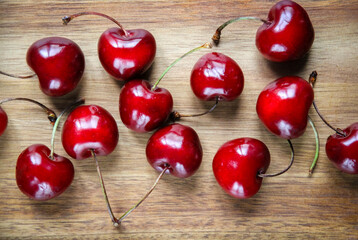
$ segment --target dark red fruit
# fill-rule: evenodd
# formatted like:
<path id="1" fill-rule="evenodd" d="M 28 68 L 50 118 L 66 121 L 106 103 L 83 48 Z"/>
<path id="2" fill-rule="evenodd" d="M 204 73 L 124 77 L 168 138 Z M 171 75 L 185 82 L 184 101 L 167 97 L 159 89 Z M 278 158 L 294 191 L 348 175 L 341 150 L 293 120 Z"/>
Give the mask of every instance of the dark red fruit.
<path id="1" fill-rule="evenodd" d="M 181 178 L 186 178 L 192 176 L 197 171 L 201 164 L 202 158 L 202 147 L 197 133 L 191 128 L 187 126 L 179 124 L 172 124 L 162 128 L 155 132 L 148 141 L 146 149 L 147 160 L 154 169 L 161 172 L 166 166 L 170 168 L 165 172 Z"/>
<path id="2" fill-rule="evenodd" d="M 269 131 L 278 136 L 287 139 L 297 138 L 303 134 L 306 128 L 308 119 L 308 112 L 314 98 L 314 93 L 312 88 L 308 82 L 301 78 L 293 76 L 280 78 L 268 84 L 260 94 L 257 101 L 256 110 L 259 117 L 262 122 Z"/>
<path id="3" fill-rule="evenodd" d="M 312 24 L 308 15 L 304 8 L 303 8 L 298 4 L 292 1 L 284 0 L 275 4 L 269 11 L 268 18 L 258 30 L 256 36 L 256 45 L 261 54 L 270 61 L 281 62 L 299 59 L 303 57 L 310 49 L 314 40 L 314 30 Z"/>
<path id="4" fill-rule="evenodd" d="M 270 154 L 268 149 L 264 143 L 256 139 L 250 138 L 240 138 L 229 141 L 220 147 L 213 160 L 212 168 L 216 179 L 220 186 L 230 195 L 237 198 L 249 198 L 256 194 L 259 190 L 262 182 L 262 178 L 258 176 L 258 174 L 265 173 L 269 166 L 270 162 Z"/>
<path id="5" fill-rule="evenodd" d="M 121 91 L 119 101 L 119 110 L 121 119 L 125 126 L 137 132 L 146 132 L 154 130 L 164 123 L 165 123 L 172 111 L 173 105 L 173 100 L 169 91 L 163 88 L 156 87 L 153 91 L 151 86 L 146 80 L 132 80 L 125 84 Z"/>
<path id="6" fill-rule="evenodd" d="M 340 131 L 346 136 L 336 133 L 328 137 L 326 144 L 326 153 L 328 157 L 337 168 L 346 173 L 353 174 L 358 174 L 358 122 L 351 125 L 345 129 Z"/>
<path id="7" fill-rule="evenodd" d="M 30 46 L 27 53 L 27 63 L 37 75 L 39 80 L 41 90 L 47 95 L 56 97 L 65 95 L 75 89 L 83 75 L 85 64 L 84 56 L 79 46 L 74 42 L 68 39 L 60 37 L 48 37 L 37 41 Z"/>
<path id="8" fill-rule="evenodd" d="M 156 43 L 152 34 L 146 30 L 141 29 L 128 30 L 124 31 L 116 26 L 115 28 L 111 28 L 105 31 L 101 36 L 98 43 L 98 52 L 101 63 L 105 70 L 113 77 L 119 80 L 126 80 L 131 79 L 145 72 L 152 64 L 154 60 L 156 52 Z"/>
<path id="9" fill-rule="evenodd" d="M 97 155 L 102 156 L 110 154 L 114 150 L 117 145 L 119 136 L 116 122 L 110 113 L 102 107 L 95 105 L 84 105 L 77 108 L 70 113 L 64 124 L 62 132 L 62 143 L 65 150 L 72 158 L 79 159 L 84 159 L 92 156 L 92 151 Z"/>
<path id="10" fill-rule="evenodd" d="M 24 150 L 18 158 L 16 168 L 16 181 L 19 188 L 23 193 L 32 199 L 37 200 L 49 200 L 63 193 L 70 185 L 74 177 L 74 168 L 70 160 L 64 157 L 55 154 L 53 159 L 49 159 L 50 149 L 44 145 L 40 144 L 34 144 Z"/>
<path id="11" fill-rule="evenodd" d="M 191 73 L 191 87 L 195 95 L 200 99 L 208 101 L 217 99 L 227 101 L 231 101 L 237 98 L 242 92 L 244 85 L 244 76 L 238 64 L 231 58 L 223 54 L 215 52 L 211 52 L 201 57 L 194 66 Z"/>

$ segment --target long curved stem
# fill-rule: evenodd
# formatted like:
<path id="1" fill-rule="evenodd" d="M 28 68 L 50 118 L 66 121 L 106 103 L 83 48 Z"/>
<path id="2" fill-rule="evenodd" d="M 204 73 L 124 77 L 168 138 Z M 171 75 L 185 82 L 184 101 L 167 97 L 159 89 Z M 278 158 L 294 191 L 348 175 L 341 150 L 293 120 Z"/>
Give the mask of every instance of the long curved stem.
<path id="1" fill-rule="evenodd" d="M 94 150 L 91 150 L 91 153 L 95 161 L 97 171 L 100 181 L 101 186 L 105 200 L 110 217 L 114 226 L 117 227 L 118 227 L 120 222 L 118 220 L 114 215 L 111 207 L 109 201 L 106 190 L 104 183 L 103 177 L 101 172 L 99 164 L 95 153 Z"/>
<path id="2" fill-rule="evenodd" d="M 210 48 L 213 46 L 209 43 L 206 43 L 189 51 L 177 59 L 169 65 L 161 75 L 159 78 L 152 87 L 151 89 L 152 91 L 156 89 L 157 86 L 162 79 L 166 74 L 175 64 L 188 55 L 199 50 L 203 48 Z"/>
<path id="3" fill-rule="evenodd" d="M 180 114 L 180 113 L 176 111 L 172 112 L 172 120 L 175 121 L 181 119 L 179 118 L 188 117 L 197 117 L 205 115 L 212 112 L 217 106 L 219 102 L 219 98 L 217 97 L 216 96 L 215 104 L 208 110 L 202 113 L 194 114 Z"/>
<path id="4" fill-rule="evenodd" d="M 68 16 L 63 17 L 62 20 L 64 25 L 66 25 L 72 20 L 77 17 L 85 15 L 95 15 L 100 16 L 106 18 L 114 23 L 119 26 L 119 27 L 125 34 L 125 36 L 128 36 L 128 33 L 118 21 L 111 17 L 105 14 L 100 13 L 91 11 L 92 12 L 82 12 Z"/>
<path id="5" fill-rule="evenodd" d="M 309 174 L 312 174 L 315 167 L 318 159 L 319 157 L 319 153 L 320 145 L 318 132 L 313 121 L 310 116 L 308 116 L 308 120 L 313 130 L 315 135 L 316 149 L 315 156 L 313 161 L 311 165 L 309 170 Z"/>
<path id="6" fill-rule="evenodd" d="M 264 174 L 260 173 L 259 172 L 258 177 L 263 177 L 261 178 L 268 177 L 274 177 L 280 175 L 284 173 L 290 169 L 294 161 L 294 149 L 292 144 L 290 140 L 289 139 L 287 140 L 290 146 L 291 150 L 291 159 L 290 163 L 287 168 L 277 173 L 273 174 Z"/>
<path id="7" fill-rule="evenodd" d="M 325 124 L 334 131 L 338 134 L 345 137 L 346 136 L 344 132 L 342 132 L 342 130 L 338 128 L 334 128 L 331 124 L 328 123 L 318 109 L 317 105 L 316 104 L 314 100 L 313 103 L 314 108 L 318 115 Z M 310 74 L 309 78 L 309 82 L 311 85 L 313 89 L 315 84 L 317 80 L 317 75 L 318 75 L 316 71 L 314 71 Z"/>
<path id="8" fill-rule="evenodd" d="M 155 188 L 157 185 L 159 181 L 167 170 L 168 170 L 169 166 L 166 166 L 159 175 L 151 188 L 141 200 L 131 208 L 127 211 L 118 219 L 118 223 L 122 222 L 125 217 L 127 216 L 141 204 L 151 193 Z"/>
<path id="9" fill-rule="evenodd" d="M 228 25 L 234 22 L 236 22 L 242 20 L 253 20 L 260 21 L 266 23 L 267 21 L 263 19 L 256 17 L 240 17 L 236 18 L 229 20 L 224 23 L 219 27 L 217 29 L 215 33 L 212 38 L 212 39 L 216 46 L 217 44 L 218 46 L 220 39 L 222 30 Z"/>
<path id="10" fill-rule="evenodd" d="M 1 71 L 0 70 L 0 74 L 10 77 L 15 78 L 25 79 L 34 77 L 35 76 L 37 75 L 35 73 L 27 75 L 16 75 L 8 73 Z"/>
<path id="11" fill-rule="evenodd" d="M 7 99 L 3 99 L 0 101 L 0 105 L 7 102 L 14 101 L 25 101 L 33 103 L 41 107 L 46 113 L 50 122 L 53 124 L 54 124 L 57 118 L 56 113 L 54 111 L 43 104 L 39 102 L 32 99 L 26 98 L 5 98 Z"/>
<path id="12" fill-rule="evenodd" d="M 54 124 L 52 133 L 51 142 L 51 150 L 49 158 L 52 159 L 53 159 L 54 155 L 54 146 L 55 134 L 57 130 L 61 117 L 67 112 L 71 109 L 79 105 L 84 104 L 85 100 L 83 99 L 82 99 L 70 105 L 63 110 L 58 117 Z"/>

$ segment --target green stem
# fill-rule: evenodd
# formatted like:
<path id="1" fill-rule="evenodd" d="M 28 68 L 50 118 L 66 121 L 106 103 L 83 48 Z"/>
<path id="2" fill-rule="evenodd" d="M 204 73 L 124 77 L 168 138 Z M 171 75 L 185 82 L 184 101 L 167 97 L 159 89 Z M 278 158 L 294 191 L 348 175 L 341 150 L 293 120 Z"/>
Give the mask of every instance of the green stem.
<path id="1" fill-rule="evenodd" d="M 319 157 L 319 153 L 320 145 L 318 132 L 313 121 L 312 120 L 310 116 L 308 116 L 308 120 L 313 130 L 315 135 L 316 149 L 315 156 L 313 161 L 309 170 L 309 174 L 312 174 L 317 162 Z"/>
<path id="2" fill-rule="evenodd" d="M 127 211 L 118 219 L 118 223 L 122 222 L 124 218 L 128 215 L 140 205 L 151 193 L 154 189 L 158 183 L 159 181 L 167 170 L 168 170 L 169 166 L 166 166 L 162 171 L 151 188 L 143 198 L 135 205 Z"/>
<path id="3" fill-rule="evenodd" d="M 210 48 L 212 47 L 210 43 L 206 43 L 202 45 L 191 50 L 180 57 L 170 64 L 166 69 L 161 75 L 157 81 L 156 82 L 151 89 L 152 91 L 156 89 L 157 86 L 161 80 L 165 75 L 175 64 L 188 55 L 199 50 L 203 48 Z"/>
<path id="4" fill-rule="evenodd" d="M 80 100 L 70 105 L 63 110 L 57 118 L 54 124 L 52 132 L 51 143 L 51 150 L 49 158 L 52 159 L 53 159 L 54 155 L 54 146 L 55 134 L 57 130 L 61 117 L 67 112 L 71 109 L 82 104 L 84 104 L 85 100 L 83 99 Z"/>
<path id="5" fill-rule="evenodd" d="M 265 23 L 268 21 L 257 17 L 239 17 L 237 18 L 236 18 L 229 20 L 221 25 L 222 26 L 218 27 L 215 33 L 212 38 L 212 39 L 216 46 L 217 44 L 218 46 L 220 39 L 222 30 L 228 25 L 235 22 L 242 20 L 253 20 L 260 21 Z"/>

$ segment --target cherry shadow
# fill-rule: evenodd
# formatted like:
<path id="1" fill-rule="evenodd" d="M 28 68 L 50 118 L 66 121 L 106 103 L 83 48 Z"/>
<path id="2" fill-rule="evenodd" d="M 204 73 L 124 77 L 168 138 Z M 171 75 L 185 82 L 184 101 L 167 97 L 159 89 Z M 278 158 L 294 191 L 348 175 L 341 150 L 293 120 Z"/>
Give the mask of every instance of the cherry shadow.
<path id="1" fill-rule="evenodd" d="M 69 105 L 80 99 L 80 97 L 82 94 L 84 81 L 88 80 L 87 79 L 84 75 L 83 77 L 75 89 L 71 92 L 63 96 L 59 97 L 48 97 L 52 104 L 55 108 L 57 111 L 56 113 L 58 113 L 63 110 Z"/>
<path id="2" fill-rule="evenodd" d="M 76 208 L 76 204 L 73 204 L 76 202 L 76 198 L 73 196 L 76 196 L 76 192 L 78 191 L 76 184 L 72 183 L 70 187 L 63 193 L 61 195 L 47 201 L 37 201 L 29 200 L 32 207 L 37 216 L 41 216 L 40 219 L 48 219 L 53 218 L 62 219 L 64 215 L 65 215 L 70 212 L 72 212 L 71 208 L 72 209 Z"/>
<path id="3" fill-rule="evenodd" d="M 296 75 L 302 71 L 306 65 L 308 61 L 311 50 L 302 58 L 297 60 L 286 62 L 281 62 L 283 63 L 268 61 L 270 60 L 265 60 L 266 65 L 272 70 L 282 76 L 289 76 Z"/>
<path id="4" fill-rule="evenodd" d="M 262 212 L 262 207 L 259 206 L 263 204 L 263 198 L 265 194 L 260 191 L 250 198 L 244 199 L 240 199 L 233 197 L 225 192 L 224 191 L 221 187 L 215 185 L 215 189 L 212 194 L 216 195 L 218 200 L 218 204 L 221 205 L 220 209 L 230 209 L 234 215 L 235 214 L 241 217 L 260 212 Z M 260 188 L 264 188 L 265 186 L 264 181 Z"/>

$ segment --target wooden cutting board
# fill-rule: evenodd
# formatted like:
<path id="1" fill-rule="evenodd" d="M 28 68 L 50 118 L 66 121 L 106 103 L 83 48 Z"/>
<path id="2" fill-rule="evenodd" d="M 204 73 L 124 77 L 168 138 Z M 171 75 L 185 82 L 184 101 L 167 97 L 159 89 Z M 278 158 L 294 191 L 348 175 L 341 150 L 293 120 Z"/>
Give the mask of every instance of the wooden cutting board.
<path id="1" fill-rule="evenodd" d="M 45 202 L 31 201 L 18 190 L 15 179 L 16 160 L 22 150 L 34 143 L 50 144 L 51 128 L 42 112 L 33 105 L 20 102 L 9 103 L 3 106 L 9 117 L 8 128 L 0 140 L 0 238 L 47 239 L 51 238 L 102 239 L 251 239 L 271 239 L 286 238 L 309 239 L 358 239 L 358 177 L 341 173 L 327 159 L 324 148 L 326 139 L 333 132 L 322 123 L 312 108 L 310 114 L 319 129 L 321 143 L 320 158 L 313 176 L 308 176 L 308 170 L 314 156 L 315 146 L 313 131 L 309 127 L 303 136 L 292 141 L 296 151 L 296 159 L 293 166 L 287 173 L 275 178 L 265 179 L 258 194 L 247 200 L 236 199 L 224 193 L 215 180 L 211 166 L 213 157 L 220 146 L 228 140 L 241 137 L 255 137 L 266 143 L 271 153 L 272 161 L 268 172 L 278 172 L 288 164 L 290 154 L 287 142 L 274 136 L 265 129 L 258 119 L 255 109 L 257 96 L 266 84 L 282 76 L 296 75 L 306 79 L 312 70 L 317 70 L 319 74 L 315 90 L 315 99 L 322 113 L 333 126 L 344 128 L 358 120 L 357 104 L 358 100 L 358 1 L 300 0 L 300 4 L 307 10 L 315 29 L 315 40 L 309 55 L 304 59 L 295 63 L 277 64 L 268 62 L 260 55 L 255 46 L 255 34 L 260 22 L 244 21 L 229 25 L 223 32 L 221 44 L 217 47 L 194 53 L 177 64 L 163 79 L 160 86 L 168 89 L 173 95 L 175 109 L 183 113 L 198 113 L 210 108 L 212 104 L 198 100 L 190 89 L 189 78 L 192 67 L 199 57 L 211 51 L 221 52 L 235 59 L 241 67 L 245 76 L 245 88 L 238 100 L 231 102 L 222 102 L 213 113 L 199 118 L 182 120 L 181 123 L 193 127 L 200 137 L 204 152 L 203 162 L 198 172 L 188 179 L 179 179 L 169 175 L 165 175 L 151 196 L 117 228 L 113 228 L 106 209 L 93 160 L 72 160 L 76 170 L 74 181 L 68 190 L 58 198 Z M 15 97 L 26 97 L 36 99 L 60 112 L 70 103 L 83 96 L 89 104 L 97 104 L 109 110 L 116 119 L 119 129 L 120 139 L 116 150 L 109 156 L 99 158 L 113 211 L 119 216 L 139 200 L 151 186 L 158 174 L 146 161 L 145 150 L 146 143 L 151 133 L 139 134 L 127 129 L 119 119 L 118 100 L 122 84 L 110 78 L 101 66 L 97 54 L 97 41 L 102 32 L 115 25 L 107 20 L 94 16 L 86 16 L 76 19 L 67 26 L 63 26 L 61 20 L 62 16 L 84 11 L 97 11 L 110 15 L 122 23 L 126 29 L 143 28 L 148 30 L 155 36 L 157 43 L 157 53 L 154 65 L 146 77 L 152 84 L 171 62 L 189 50 L 209 41 L 218 26 L 225 21 L 238 16 L 254 16 L 265 18 L 274 1 L 255 1 L 233 0 L 223 1 L 94 1 L 0 0 L 0 69 L 7 72 L 19 74 L 31 73 L 25 59 L 27 49 L 35 40 L 50 36 L 60 36 L 69 38 L 79 44 L 85 54 L 86 62 L 85 74 L 77 90 L 68 96 L 52 99 L 43 94 L 39 89 L 37 79 L 15 79 L 0 75 L 0 98 Z M 59 131 L 56 137 L 56 153 L 67 156 L 61 144 Z"/>

